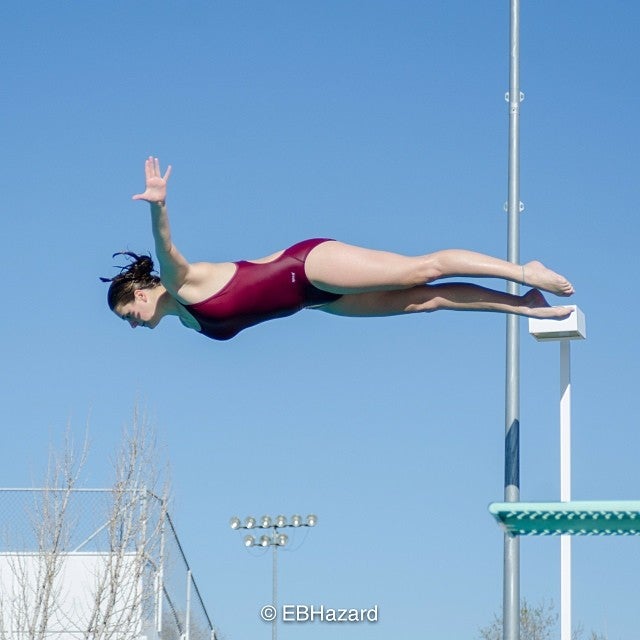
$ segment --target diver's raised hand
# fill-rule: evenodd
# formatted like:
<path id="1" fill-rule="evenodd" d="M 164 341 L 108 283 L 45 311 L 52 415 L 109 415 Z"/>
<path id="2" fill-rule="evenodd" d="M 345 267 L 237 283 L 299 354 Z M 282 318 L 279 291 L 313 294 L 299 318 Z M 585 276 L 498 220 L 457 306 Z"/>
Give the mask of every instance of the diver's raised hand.
<path id="1" fill-rule="evenodd" d="M 152 203 L 162 203 L 166 200 L 167 184 L 171 171 L 171 166 L 169 165 L 166 170 L 164 175 L 161 174 L 159 160 L 151 156 L 145 161 L 145 168 L 146 188 L 144 192 L 133 196 L 132 200 L 143 200 Z"/>

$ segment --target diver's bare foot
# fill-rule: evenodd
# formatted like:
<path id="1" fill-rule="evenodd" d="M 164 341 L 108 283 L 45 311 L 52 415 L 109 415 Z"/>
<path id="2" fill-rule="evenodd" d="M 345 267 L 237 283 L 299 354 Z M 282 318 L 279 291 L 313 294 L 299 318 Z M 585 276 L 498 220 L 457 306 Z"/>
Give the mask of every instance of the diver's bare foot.
<path id="1" fill-rule="evenodd" d="M 540 261 L 532 261 L 523 265 L 523 284 L 544 290 L 559 296 L 570 296 L 574 293 L 574 289 L 572 285 L 567 279 L 546 267 Z"/>
<path id="2" fill-rule="evenodd" d="M 569 307 L 559 306 L 553 306 L 549 305 L 544 296 L 538 289 L 532 289 L 522 296 L 522 301 L 524 309 L 522 314 L 528 317 L 539 318 L 557 319 L 560 320 L 568 317 L 573 313 L 573 309 Z"/>

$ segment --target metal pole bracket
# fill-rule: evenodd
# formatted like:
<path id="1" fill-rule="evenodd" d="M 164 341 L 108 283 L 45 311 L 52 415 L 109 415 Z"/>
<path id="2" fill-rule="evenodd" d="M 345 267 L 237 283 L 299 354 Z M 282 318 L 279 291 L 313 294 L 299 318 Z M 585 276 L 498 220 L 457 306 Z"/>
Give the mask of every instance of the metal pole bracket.
<path id="1" fill-rule="evenodd" d="M 525 211 L 525 207 L 524 203 L 520 201 L 519 204 L 519 212 L 521 213 Z M 504 211 L 508 213 L 509 208 L 508 206 L 508 202 L 505 202 L 503 206 Z"/>

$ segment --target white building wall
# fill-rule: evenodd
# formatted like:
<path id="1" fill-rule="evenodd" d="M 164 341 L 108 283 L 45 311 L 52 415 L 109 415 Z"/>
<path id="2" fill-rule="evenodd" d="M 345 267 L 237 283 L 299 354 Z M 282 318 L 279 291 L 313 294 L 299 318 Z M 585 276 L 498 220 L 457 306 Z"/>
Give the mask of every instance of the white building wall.
<path id="1" fill-rule="evenodd" d="M 105 602 L 97 604 L 98 594 L 110 595 L 112 585 L 109 570 L 110 554 L 86 553 L 60 555 L 54 577 L 51 581 L 51 596 L 47 607 L 48 615 L 46 640 L 82 640 L 90 625 L 91 618 L 98 608 L 104 613 L 107 606 Z M 46 568 L 46 561 L 43 555 L 34 553 L 0 553 L 0 639 L 30 640 L 25 614 L 33 616 L 41 589 Z M 124 556 L 116 590 L 115 605 L 112 609 L 120 620 L 127 619 L 126 628 L 115 626 L 112 632 L 104 637 L 113 640 L 152 639 L 153 620 L 144 620 L 142 602 L 145 586 L 142 579 L 134 577 L 140 573 L 134 564 L 139 561 L 134 554 Z"/>

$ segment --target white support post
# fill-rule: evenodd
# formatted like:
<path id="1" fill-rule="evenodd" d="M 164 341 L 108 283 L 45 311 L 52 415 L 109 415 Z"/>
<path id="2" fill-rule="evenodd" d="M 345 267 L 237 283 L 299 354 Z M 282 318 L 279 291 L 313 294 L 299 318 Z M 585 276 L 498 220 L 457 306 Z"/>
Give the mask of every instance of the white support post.
<path id="1" fill-rule="evenodd" d="M 166 531 L 166 521 L 167 515 L 165 503 L 163 499 L 162 504 L 162 516 L 160 532 L 160 552 L 159 567 L 156 576 L 156 633 L 161 634 L 163 630 L 163 617 L 164 595 L 164 574 L 166 559 L 165 551 Z"/>
<path id="2" fill-rule="evenodd" d="M 560 498 L 562 502 L 571 502 L 571 384 L 570 339 L 565 339 L 560 341 L 560 450 Z M 560 618 L 561 630 L 561 640 L 571 640 L 572 616 L 572 586 L 571 549 L 572 539 L 570 535 L 562 535 L 561 540 L 561 574 L 560 578 L 561 592 Z"/>
<path id="3" fill-rule="evenodd" d="M 584 315 L 578 307 L 573 307 L 574 311 L 569 317 L 563 320 L 541 319 L 529 319 L 529 332 L 539 341 L 560 341 L 560 502 L 571 502 L 571 395 L 570 340 L 586 339 L 586 324 Z M 560 539 L 561 549 L 560 566 L 560 583 L 561 599 L 560 612 L 561 640 L 571 640 L 572 609 L 571 560 L 571 535 L 561 535 Z"/>
<path id="4" fill-rule="evenodd" d="M 192 573 L 190 569 L 188 569 L 186 579 L 187 577 L 186 590 L 186 600 L 185 623 L 185 640 L 191 640 L 191 605 L 192 583 Z"/>

